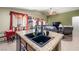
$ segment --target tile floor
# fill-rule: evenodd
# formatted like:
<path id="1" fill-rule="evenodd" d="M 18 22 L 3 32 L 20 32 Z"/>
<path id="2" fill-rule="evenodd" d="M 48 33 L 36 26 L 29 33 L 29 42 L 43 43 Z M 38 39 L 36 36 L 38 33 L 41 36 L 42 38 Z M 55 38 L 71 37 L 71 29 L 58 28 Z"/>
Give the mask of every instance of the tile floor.
<path id="1" fill-rule="evenodd" d="M 78 34 L 74 34 L 74 36 L 72 40 L 73 41 L 69 41 L 61 40 L 61 51 L 79 51 L 79 43 Z M 0 51 L 16 51 L 16 41 L 8 43 L 0 43 Z"/>
<path id="2" fill-rule="evenodd" d="M 72 41 L 63 41 L 62 39 L 61 44 L 61 50 L 64 51 L 79 51 L 79 32 L 78 34 L 79 31 L 73 30 L 73 34 Z"/>
<path id="3" fill-rule="evenodd" d="M 0 51 L 16 51 L 16 41 L 12 41 L 14 42 L 8 42 L 10 43 L 4 42 L 0 43 Z"/>

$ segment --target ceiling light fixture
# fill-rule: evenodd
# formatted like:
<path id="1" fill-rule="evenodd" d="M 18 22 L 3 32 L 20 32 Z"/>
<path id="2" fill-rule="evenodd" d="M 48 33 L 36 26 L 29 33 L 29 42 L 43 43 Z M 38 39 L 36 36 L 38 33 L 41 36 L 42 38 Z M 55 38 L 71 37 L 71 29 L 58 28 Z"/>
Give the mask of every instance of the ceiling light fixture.
<path id="1" fill-rule="evenodd" d="M 57 11 L 54 11 L 51 7 L 48 12 L 49 17 L 50 16 L 58 14 L 55 12 Z"/>

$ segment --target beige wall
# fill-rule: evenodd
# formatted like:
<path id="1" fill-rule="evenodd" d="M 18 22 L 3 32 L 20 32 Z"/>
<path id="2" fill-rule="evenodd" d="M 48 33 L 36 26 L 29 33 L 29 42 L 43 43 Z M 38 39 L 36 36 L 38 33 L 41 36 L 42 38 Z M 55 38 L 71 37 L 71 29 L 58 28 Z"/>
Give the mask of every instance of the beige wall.
<path id="1" fill-rule="evenodd" d="M 46 16 L 41 13 L 37 11 L 31 10 L 25 10 L 12 8 L 1 8 L 0 6 L 0 32 L 3 31 L 8 30 L 9 29 L 10 21 L 10 14 L 9 16 L 10 11 L 15 11 L 19 12 L 26 13 L 30 16 L 40 18 L 46 19 Z"/>

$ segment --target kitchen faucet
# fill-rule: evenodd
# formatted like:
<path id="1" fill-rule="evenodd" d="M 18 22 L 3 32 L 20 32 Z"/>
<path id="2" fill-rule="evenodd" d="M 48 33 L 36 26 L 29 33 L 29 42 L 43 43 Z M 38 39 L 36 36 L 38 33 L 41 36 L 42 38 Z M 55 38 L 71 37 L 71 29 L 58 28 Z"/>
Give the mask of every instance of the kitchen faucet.
<path id="1" fill-rule="evenodd" d="M 38 23 L 39 23 L 38 19 L 36 22 L 35 29 L 35 35 L 43 35 L 43 23 L 42 21 L 40 26 Z M 39 31 L 40 29 L 40 33 Z"/>

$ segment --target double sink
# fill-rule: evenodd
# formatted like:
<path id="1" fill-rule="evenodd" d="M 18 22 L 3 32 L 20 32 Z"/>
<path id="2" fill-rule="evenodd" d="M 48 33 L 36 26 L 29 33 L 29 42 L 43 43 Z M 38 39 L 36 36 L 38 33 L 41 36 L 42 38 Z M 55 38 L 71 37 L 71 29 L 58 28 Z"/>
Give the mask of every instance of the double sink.
<path id="1" fill-rule="evenodd" d="M 25 34 L 26 37 L 33 42 L 39 46 L 42 47 L 48 43 L 50 41 L 51 37 L 49 37 L 40 33 L 37 34 L 39 35 L 34 35 L 34 33 L 28 33 L 30 34 Z"/>

